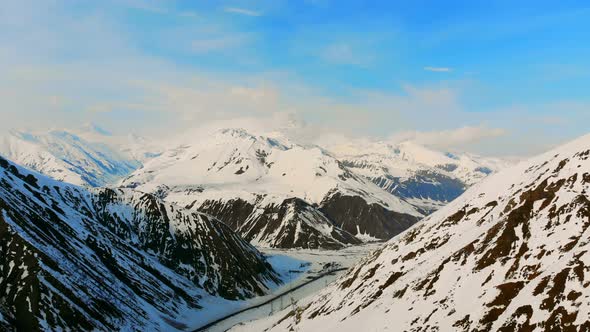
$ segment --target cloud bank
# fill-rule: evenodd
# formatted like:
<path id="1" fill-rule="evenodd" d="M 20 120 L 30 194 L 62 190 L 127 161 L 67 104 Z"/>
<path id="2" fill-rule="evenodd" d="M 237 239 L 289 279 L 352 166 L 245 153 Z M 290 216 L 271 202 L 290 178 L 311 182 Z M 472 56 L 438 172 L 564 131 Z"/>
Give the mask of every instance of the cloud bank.
<path id="1" fill-rule="evenodd" d="M 396 133 L 388 138 L 391 142 L 412 141 L 429 146 L 444 149 L 464 147 L 468 145 L 473 145 L 485 140 L 488 140 L 508 135 L 508 133 L 505 129 L 497 128 L 488 128 L 484 126 L 467 126 L 449 130 L 435 131 L 405 131 Z"/>

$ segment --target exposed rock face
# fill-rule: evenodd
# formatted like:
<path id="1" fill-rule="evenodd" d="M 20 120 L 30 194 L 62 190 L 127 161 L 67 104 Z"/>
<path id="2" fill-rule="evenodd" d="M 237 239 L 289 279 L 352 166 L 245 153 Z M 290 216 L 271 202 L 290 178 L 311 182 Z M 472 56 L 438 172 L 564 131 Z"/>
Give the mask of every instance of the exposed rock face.
<path id="1" fill-rule="evenodd" d="M 303 303 L 298 311 L 271 325 L 271 330 L 282 331 L 295 328 L 299 331 L 356 331 L 368 326 L 376 330 L 384 330 L 393 326 L 398 331 L 587 331 L 590 327 L 590 244 L 588 237 L 590 222 L 590 135 L 562 147 L 493 176 L 445 207 L 419 223 L 362 261 L 339 280 L 314 298 Z"/>
<path id="2" fill-rule="evenodd" d="M 355 234 L 359 237 L 365 236 L 374 238 L 378 240 L 388 240 L 404 231 L 416 223 L 420 219 L 417 217 L 388 210 L 382 206 L 377 204 L 369 204 L 364 200 L 357 196 L 344 196 L 337 193 L 322 202 L 320 209 L 337 226 L 350 233 Z"/>
<path id="3" fill-rule="evenodd" d="M 220 296 L 230 300 L 264 294 L 270 286 L 280 282 L 277 275 L 259 252 L 222 223 L 195 212 L 191 212 L 163 202 L 150 195 L 126 190 L 98 189 L 91 191 L 49 179 L 28 171 L 0 158 L 0 325 L 21 330 L 45 330 L 68 329 L 80 330 L 159 329 L 167 330 L 184 328 L 175 319 L 181 315 L 192 312 L 197 315 L 201 307 L 200 299 L 206 296 Z"/>
<path id="4" fill-rule="evenodd" d="M 336 193 L 329 196 L 319 205 L 312 205 L 298 198 L 290 198 L 278 203 L 266 202 L 262 196 L 253 203 L 248 202 L 238 198 L 227 200 L 207 200 L 196 209 L 200 211 L 214 216 L 227 224 L 235 231 L 253 244 L 264 247 L 283 248 L 339 249 L 347 245 L 359 244 L 365 241 L 380 241 L 387 240 L 402 232 L 417 222 L 420 218 L 416 216 L 388 210 L 381 205 L 375 203 L 369 204 L 360 196 L 347 196 Z"/>
<path id="5" fill-rule="evenodd" d="M 359 244 L 365 241 L 379 241 L 388 240 L 406 230 L 418 221 L 418 217 L 389 210 L 378 204 L 369 204 L 362 198 L 358 196 L 347 196 L 336 193 L 327 198 L 318 206 L 309 204 L 301 199 L 295 198 L 286 199 L 279 204 L 265 202 L 262 196 L 253 203 L 238 199 L 231 199 L 226 201 L 214 200 L 207 200 L 198 207 L 199 211 L 214 216 L 228 225 L 241 236 L 257 246 L 279 248 L 339 249 L 347 245 Z"/>
<path id="6" fill-rule="evenodd" d="M 201 206 L 199 210 L 217 217 L 253 244 L 278 248 L 333 249 L 338 249 L 350 244 L 360 244 L 361 240 L 334 225 L 325 215 L 316 208 L 297 198 L 292 198 L 284 201 L 279 205 L 270 204 L 261 208 L 239 199 L 225 202 L 207 201 Z"/>
<path id="7" fill-rule="evenodd" d="M 268 203 L 261 197 L 253 204 L 240 199 L 233 199 L 226 201 L 208 200 L 198 207 L 199 211 L 212 215 L 224 222 L 243 237 L 258 246 L 280 248 L 338 249 L 351 244 L 359 244 L 363 241 L 378 241 L 387 240 L 402 232 L 417 222 L 419 217 L 391 211 L 378 204 L 369 204 L 362 198 L 358 196 L 345 196 L 338 193 L 330 196 L 318 206 L 311 205 L 300 199 L 296 198 L 286 199 L 281 204 Z"/>

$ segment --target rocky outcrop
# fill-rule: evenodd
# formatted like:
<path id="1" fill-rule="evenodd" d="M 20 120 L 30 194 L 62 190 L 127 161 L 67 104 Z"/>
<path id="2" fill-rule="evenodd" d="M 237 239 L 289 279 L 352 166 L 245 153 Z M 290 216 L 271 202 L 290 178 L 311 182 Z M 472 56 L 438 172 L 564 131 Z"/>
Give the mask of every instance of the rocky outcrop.
<path id="1" fill-rule="evenodd" d="M 414 216 L 400 213 L 388 210 L 382 206 L 377 204 L 370 204 L 358 196 L 347 196 L 336 194 L 321 202 L 320 210 L 338 227 L 346 231 L 359 237 L 364 237 L 373 238 L 379 240 L 388 240 L 404 231 L 416 223 L 421 218 Z"/>

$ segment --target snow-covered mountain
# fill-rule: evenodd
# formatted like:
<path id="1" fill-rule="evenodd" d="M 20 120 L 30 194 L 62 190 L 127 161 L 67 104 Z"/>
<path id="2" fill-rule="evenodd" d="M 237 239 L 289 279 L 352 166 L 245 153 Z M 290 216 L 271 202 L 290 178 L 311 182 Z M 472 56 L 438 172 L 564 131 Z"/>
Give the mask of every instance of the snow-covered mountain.
<path id="1" fill-rule="evenodd" d="M 61 181 L 79 185 L 96 187 L 116 182 L 136 169 L 141 165 L 140 161 L 126 155 L 104 143 L 98 142 L 91 142 L 71 132 L 62 130 L 53 130 L 48 132 L 37 134 L 14 131 L 0 138 L 0 154 L 19 164 Z"/>
<path id="2" fill-rule="evenodd" d="M 353 141 L 343 145 L 329 147 L 331 152 L 317 146 L 296 143 L 283 132 L 249 131 L 242 129 L 218 129 L 214 126 L 199 128 L 175 139 L 168 139 L 155 144 L 149 140 L 135 135 L 119 136 L 91 123 L 78 130 L 55 130 L 39 134 L 14 132 L 0 139 L 0 154 L 25 166 L 61 181 L 92 187 L 118 184 L 156 194 L 162 199 L 217 216 L 255 245 L 275 247 L 335 248 L 370 240 L 387 240 L 410 226 L 424 215 L 439 208 L 460 195 L 465 189 L 505 165 L 501 160 L 481 158 L 465 154 L 442 153 L 409 142 L 393 145 L 380 142 L 361 143 Z"/>
<path id="3" fill-rule="evenodd" d="M 413 206 L 383 190 L 370 181 L 354 173 L 335 158 L 319 147 L 298 144 L 277 133 L 263 134 L 253 134 L 242 129 L 222 129 L 217 131 L 191 135 L 190 139 L 146 162 L 143 167 L 121 182 L 122 186 L 153 193 L 168 201 L 211 214 L 219 218 L 256 245 L 279 247 L 314 247 L 335 248 L 350 243 L 357 243 L 359 239 L 388 239 L 409 227 L 423 216 Z"/>
<path id="4" fill-rule="evenodd" d="M 508 166 L 510 162 L 495 158 L 486 158 L 464 153 L 453 153 L 434 150 L 410 141 L 393 144 L 381 141 L 363 141 L 354 140 L 346 143 L 329 146 L 329 150 L 349 168 L 371 180 L 382 188 L 398 197 L 403 198 L 428 213 L 433 212 L 458 197 L 468 188 L 493 173 Z"/>
<path id="5" fill-rule="evenodd" d="M 468 190 L 464 195 L 422 221 L 362 261 L 336 282 L 286 316 L 244 327 L 255 330 L 288 331 L 356 331 L 369 329 L 379 331 L 393 330 L 406 331 L 585 331 L 590 327 L 590 243 L 588 235 L 590 223 L 590 134 L 554 150 L 496 174 Z"/>
<path id="6" fill-rule="evenodd" d="M 262 254 L 222 223 L 208 216 L 166 203 L 151 195 L 126 189 L 86 189 L 51 179 L 0 158 L 0 330 L 89 330 L 102 331 L 125 330 L 185 330 L 184 321 L 195 320 L 210 299 L 241 299 L 263 294 L 280 282 L 279 276 L 266 261 Z"/>
<path id="7" fill-rule="evenodd" d="M 150 159 L 159 155 L 163 149 L 162 142 L 158 143 L 151 139 L 133 133 L 129 133 L 125 135 L 120 135 L 114 134 L 107 130 L 93 123 L 89 123 L 80 128 L 71 132 L 90 143 L 106 145 L 111 149 L 128 159 L 141 164 Z"/>

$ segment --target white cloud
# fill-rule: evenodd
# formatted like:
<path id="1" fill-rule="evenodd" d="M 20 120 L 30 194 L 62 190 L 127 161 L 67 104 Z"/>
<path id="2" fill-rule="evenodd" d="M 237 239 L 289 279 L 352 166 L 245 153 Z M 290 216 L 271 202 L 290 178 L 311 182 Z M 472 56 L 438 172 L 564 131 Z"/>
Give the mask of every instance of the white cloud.
<path id="1" fill-rule="evenodd" d="M 413 141 L 421 144 L 438 148 L 452 148 L 463 147 L 480 143 L 481 141 L 493 139 L 507 135 L 507 131 L 500 128 L 490 128 L 483 126 L 467 126 L 449 130 L 433 131 L 406 131 L 396 133 L 389 138 L 392 142 Z"/>
<path id="2" fill-rule="evenodd" d="M 367 65 L 371 63 L 374 59 L 371 55 L 366 53 L 365 51 L 360 51 L 364 48 L 345 42 L 338 42 L 336 43 L 330 44 L 323 49 L 320 53 L 320 57 L 326 61 L 332 63 L 336 64 L 359 65 Z"/>
<path id="3" fill-rule="evenodd" d="M 450 72 L 454 69 L 447 67 L 435 67 L 427 66 L 423 68 L 425 71 L 438 72 Z"/>
<path id="4" fill-rule="evenodd" d="M 262 15 L 262 13 L 260 12 L 248 9 L 241 8 L 235 7 L 225 7 L 224 10 L 225 12 L 243 15 L 257 17 Z"/>
<path id="5" fill-rule="evenodd" d="M 198 77 L 194 76 L 189 78 L 179 73 L 176 80 L 140 81 L 133 84 L 142 91 L 142 98 L 139 106 L 145 110 L 151 110 L 168 116 L 177 120 L 176 126 L 185 126 L 196 121 L 201 123 L 209 121 L 239 117 L 256 116 L 264 117 L 268 114 L 280 111 L 282 107 L 281 102 L 282 97 L 279 88 L 269 83 L 262 82 L 252 83 L 230 82 L 206 76 Z"/>

